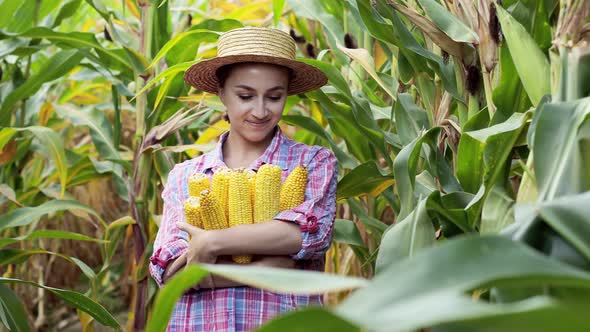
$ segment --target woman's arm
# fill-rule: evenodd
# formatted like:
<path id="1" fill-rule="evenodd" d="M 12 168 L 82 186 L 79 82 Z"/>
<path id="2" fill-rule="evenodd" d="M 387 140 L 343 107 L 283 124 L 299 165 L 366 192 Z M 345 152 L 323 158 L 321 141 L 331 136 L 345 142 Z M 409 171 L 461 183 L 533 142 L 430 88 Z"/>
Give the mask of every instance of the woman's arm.
<path id="1" fill-rule="evenodd" d="M 276 220 L 267 222 L 254 224 L 248 224 L 240 225 L 225 229 L 206 231 L 185 223 L 178 223 L 176 224 L 179 229 L 185 231 L 191 235 L 191 239 L 187 251 L 187 263 L 215 263 L 217 257 L 223 255 L 242 255 L 246 254 L 261 255 L 287 255 L 296 253 L 301 249 L 302 241 L 301 232 L 299 226 L 293 223 Z"/>

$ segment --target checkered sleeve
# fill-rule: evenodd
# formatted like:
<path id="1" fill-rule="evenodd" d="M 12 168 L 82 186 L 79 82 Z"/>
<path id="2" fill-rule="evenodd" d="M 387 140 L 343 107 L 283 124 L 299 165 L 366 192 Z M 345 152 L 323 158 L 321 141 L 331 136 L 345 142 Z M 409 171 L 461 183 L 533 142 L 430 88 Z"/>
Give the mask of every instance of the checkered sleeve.
<path id="1" fill-rule="evenodd" d="M 151 275 L 160 287 L 163 285 L 162 278 L 164 272 L 169 262 L 180 256 L 186 250 L 188 245 L 186 236 L 186 232 L 182 231 L 176 227 L 175 222 L 184 222 L 184 215 L 182 205 L 185 182 L 183 174 L 184 172 L 182 165 L 176 165 L 169 174 L 166 184 L 162 193 L 163 205 L 163 214 L 160 222 L 160 226 L 154 244 L 154 250 L 150 260 L 149 270 Z"/>
<path id="2" fill-rule="evenodd" d="M 299 225 L 302 233 L 302 247 L 300 251 L 292 255 L 292 258 L 302 260 L 322 258 L 331 244 L 333 227 L 335 218 L 336 208 L 337 164 L 337 160 L 332 151 L 326 148 L 320 148 L 312 158 L 308 165 L 309 173 L 304 202 L 298 206 L 292 209 L 280 212 L 274 219 L 295 222 Z"/>

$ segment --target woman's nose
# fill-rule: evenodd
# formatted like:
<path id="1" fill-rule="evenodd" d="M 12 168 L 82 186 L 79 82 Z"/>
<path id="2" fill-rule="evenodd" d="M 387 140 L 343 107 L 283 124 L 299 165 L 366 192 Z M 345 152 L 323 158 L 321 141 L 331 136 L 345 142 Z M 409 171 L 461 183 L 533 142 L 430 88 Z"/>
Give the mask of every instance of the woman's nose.
<path id="1" fill-rule="evenodd" d="M 253 112 L 252 110 L 252 115 L 260 119 L 265 118 L 266 116 L 267 111 L 266 110 L 266 106 L 263 98 L 259 98 L 258 101 L 254 107 Z"/>

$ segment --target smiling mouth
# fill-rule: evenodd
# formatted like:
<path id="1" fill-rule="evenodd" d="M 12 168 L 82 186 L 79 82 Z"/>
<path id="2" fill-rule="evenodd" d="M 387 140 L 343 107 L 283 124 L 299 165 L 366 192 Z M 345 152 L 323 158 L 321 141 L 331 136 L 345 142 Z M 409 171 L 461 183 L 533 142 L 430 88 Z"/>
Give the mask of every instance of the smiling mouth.
<path id="1" fill-rule="evenodd" d="M 256 126 L 262 126 L 268 123 L 271 120 L 267 120 L 265 121 L 258 122 L 250 121 L 246 121 L 250 124 Z"/>

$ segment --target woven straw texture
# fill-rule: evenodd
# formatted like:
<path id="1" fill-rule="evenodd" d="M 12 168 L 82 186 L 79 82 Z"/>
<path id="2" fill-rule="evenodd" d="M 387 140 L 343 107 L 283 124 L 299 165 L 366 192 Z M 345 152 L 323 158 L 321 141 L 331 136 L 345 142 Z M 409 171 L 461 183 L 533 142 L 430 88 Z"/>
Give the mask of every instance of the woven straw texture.
<path id="1" fill-rule="evenodd" d="M 211 93 L 217 94 L 219 83 L 215 72 L 222 66 L 237 63 L 256 62 L 280 65 L 292 69 L 293 75 L 289 83 L 288 94 L 290 95 L 302 93 L 316 89 L 327 83 L 327 78 L 323 72 L 317 68 L 295 59 L 296 46 L 294 41 L 290 35 L 277 29 L 250 27 L 231 30 L 221 35 L 218 41 L 218 57 L 202 61 L 190 67 L 185 73 L 184 78 L 186 82 L 197 89 Z"/>

